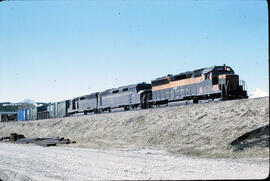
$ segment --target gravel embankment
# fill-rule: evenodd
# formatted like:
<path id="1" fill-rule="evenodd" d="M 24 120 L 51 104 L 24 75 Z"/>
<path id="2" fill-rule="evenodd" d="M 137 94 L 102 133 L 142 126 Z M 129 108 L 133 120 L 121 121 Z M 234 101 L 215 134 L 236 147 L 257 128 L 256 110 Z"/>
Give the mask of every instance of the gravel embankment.
<path id="1" fill-rule="evenodd" d="M 78 116 L 63 118 L 34 121 L 0 123 L 0 136 L 7 136 L 14 131 L 19 134 L 23 134 L 27 137 L 63 137 L 78 141 L 77 144 L 71 146 L 101 149 L 114 148 L 140 148 L 161 149 L 170 151 L 176 153 L 193 155 L 207 157 L 221 157 L 225 158 L 242 157 L 269 157 L 269 148 L 258 149 L 254 148 L 239 153 L 233 152 L 229 144 L 231 141 L 247 132 L 262 126 L 269 124 L 269 97 L 262 98 L 238 100 L 204 104 L 198 104 L 173 107 L 158 108 L 145 110 L 111 113 L 95 115 Z"/>

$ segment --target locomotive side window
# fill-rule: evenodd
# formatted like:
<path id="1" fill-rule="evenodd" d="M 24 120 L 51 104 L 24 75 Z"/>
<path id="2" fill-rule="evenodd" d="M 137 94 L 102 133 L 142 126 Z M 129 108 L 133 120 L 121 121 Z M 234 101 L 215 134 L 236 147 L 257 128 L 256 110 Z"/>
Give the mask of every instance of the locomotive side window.
<path id="1" fill-rule="evenodd" d="M 213 85 L 217 85 L 218 83 L 218 77 L 213 77 L 212 82 Z"/>
<path id="2" fill-rule="evenodd" d="M 120 90 L 116 90 L 111 93 L 115 94 L 113 93 L 118 93 L 119 91 Z"/>
<path id="3" fill-rule="evenodd" d="M 224 68 L 223 67 L 219 67 L 215 69 L 217 70 L 216 75 L 220 75 L 224 74 Z"/>
<path id="4" fill-rule="evenodd" d="M 73 100 L 72 101 L 72 108 L 73 110 L 76 109 L 75 103 L 75 99 Z"/>
<path id="5" fill-rule="evenodd" d="M 123 92 L 128 91 L 128 88 L 124 88 L 123 91 Z"/>
<path id="6" fill-rule="evenodd" d="M 205 80 L 210 79 L 210 72 L 206 74 L 205 75 Z"/>
<path id="7" fill-rule="evenodd" d="M 223 72 L 218 71 L 216 72 L 212 72 L 213 77 L 220 75 L 224 74 L 223 73 Z"/>

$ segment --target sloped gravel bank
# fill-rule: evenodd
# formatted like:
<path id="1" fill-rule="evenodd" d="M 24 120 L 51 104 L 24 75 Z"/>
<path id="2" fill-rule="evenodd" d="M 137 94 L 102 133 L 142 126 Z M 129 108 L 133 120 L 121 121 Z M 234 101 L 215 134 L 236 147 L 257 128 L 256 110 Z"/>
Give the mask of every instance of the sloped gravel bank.
<path id="1" fill-rule="evenodd" d="M 264 158 L 269 157 L 269 148 L 256 148 L 247 149 L 241 152 L 233 152 L 229 144 L 233 140 L 247 132 L 262 126 L 269 124 L 269 97 L 248 99 L 202 104 L 192 104 L 174 107 L 155 108 L 153 109 L 110 113 L 96 115 L 76 116 L 63 118 L 33 121 L 0 123 L 0 136 L 8 135 L 13 132 L 23 134 L 27 137 L 67 137 L 72 140 L 76 140 L 78 143 L 70 146 L 102 149 L 113 148 L 146 148 L 167 150 L 175 153 L 186 154 L 209 157 L 241 157 L 245 156 L 250 157 Z"/>

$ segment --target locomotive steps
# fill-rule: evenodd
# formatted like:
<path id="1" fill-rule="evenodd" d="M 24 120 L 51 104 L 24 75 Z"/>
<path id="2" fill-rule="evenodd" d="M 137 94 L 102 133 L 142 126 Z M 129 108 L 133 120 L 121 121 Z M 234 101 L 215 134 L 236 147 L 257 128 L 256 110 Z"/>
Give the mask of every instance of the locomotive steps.
<path id="1" fill-rule="evenodd" d="M 27 137 L 57 137 L 55 136 L 67 137 L 78 142 L 72 146 L 77 146 L 91 148 L 107 149 L 116 148 L 148 148 L 169 150 L 176 153 L 216 157 L 238 157 L 236 156 L 268 157 L 269 153 L 269 148 L 261 148 L 255 147 L 246 149 L 240 152 L 234 152 L 230 144 L 232 141 L 250 131 L 269 124 L 269 97 L 263 97 L 265 98 L 247 99 L 219 102 L 204 104 L 193 104 L 174 107 L 169 107 L 141 110 L 91 115 L 33 121 L 0 123 L 0 135 L 8 135 L 13 132 L 23 134 Z"/>

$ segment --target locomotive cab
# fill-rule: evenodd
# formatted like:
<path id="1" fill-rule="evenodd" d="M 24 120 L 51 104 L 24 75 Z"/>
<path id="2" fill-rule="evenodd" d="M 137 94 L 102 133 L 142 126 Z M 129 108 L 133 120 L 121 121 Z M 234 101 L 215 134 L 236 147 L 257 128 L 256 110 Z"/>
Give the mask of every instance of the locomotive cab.
<path id="1" fill-rule="evenodd" d="M 226 99 L 230 99 L 247 98 L 247 92 L 242 85 L 239 84 L 239 76 L 235 74 L 232 68 L 228 66 L 224 65 L 225 66 L 215 66 L 212 70 L 212 71 L 206 74 L 209 74 L 204 76 L 207 78 L 213 79 L 212 80 L 212 88 L 221 92 L 221 98 L 225 100 Z"/>

